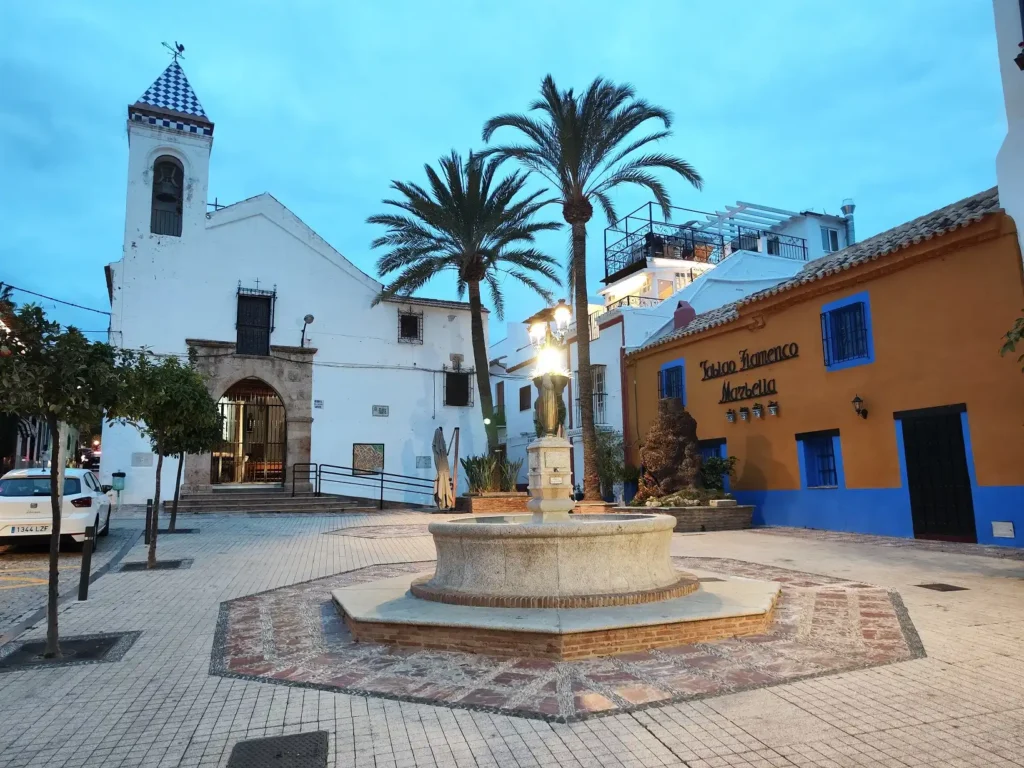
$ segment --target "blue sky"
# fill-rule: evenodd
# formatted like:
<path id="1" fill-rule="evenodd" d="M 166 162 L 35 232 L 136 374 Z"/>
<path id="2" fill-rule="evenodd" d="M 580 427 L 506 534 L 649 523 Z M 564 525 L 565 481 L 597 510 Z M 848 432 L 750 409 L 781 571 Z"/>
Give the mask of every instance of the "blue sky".
<path id="1" fill-rule="evenodd" d="M 364 219 L 379 211 L 391 179 L 423 180 L 422 166 L 455 148 L 463 152 L 481 146 L 480 128 L 495 113 L 524 110 L 549 71 L 561 86 L 583 88 L 596 74 L 635 85 L 640 95 L 674 112 L 674 136 L 661 147 L 690 161 L 707 179 L 702 193 L 666 176 L 676 205 L 709 211 L 740 200 L 790 209 L 838 210 L 843 197 L 855 197 L 860 239 L 995 184 L 994 157 L 1006 131 L 990 0 L 862 0 L 844 3 L 818 0 L 669 0 L 665 2 L 550 2 L 396 1 L 110 3 L 54 1 L 0 5 L 0 281 L 101 309 L 108 308 L 102 266 L 121 257 L 127 161 L 126 109 L 169 63 L 160 41 L 181 41 L 187 48 L 183 66 L 216 129 L 209 195 L 229 203 L 265 191 L 272 193 L 362 269 L 375 275 L 371 240 L 377 232 Z M 598 214 L 589 227 L 589 277 L 592 293 L 603 275 L 603 220 Z M 58 320 L 92 331 L 105 329 L 105 317 L 43 302 Z M 522 320 L 536 308 L 539 300 L 523 288 L 508 287 L 507 320 Z M 647 201 L 641 190 L 616 192 L 616 206 L 623 214 Z M 546 234 L 540 247 L 564 261 L 567 233 Z M 454 298 L 453 278 L 432 281 L 423 295 Z M 504 327 L 492 319 L 492 339 L 504 337 Z"/>

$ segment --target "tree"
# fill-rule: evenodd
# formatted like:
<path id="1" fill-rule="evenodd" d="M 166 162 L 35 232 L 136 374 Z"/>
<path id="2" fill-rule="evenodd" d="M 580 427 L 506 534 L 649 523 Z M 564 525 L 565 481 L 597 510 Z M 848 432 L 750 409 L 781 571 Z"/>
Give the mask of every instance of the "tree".
<path id="1" fill-rule="evenodd" d="M 194 367 L 195 352 L 191 352 L 188 362 L 184 364 L 172 355 L 155 362 L 149 353 L 141 354 L 128 374 L 130 396 L 117 414 L 122 420 L 134 425 L 149 440 L 157 457 L 153 509 L 147 567 L 155 569 L 163 461 L 165 457 L 184 451 L 205 450 L 201 446 L 208 437 L 211 423 L 219 421 L 215 402 L 209 393 L 201 374 Z"/>
<path id="2" fill-rule="evenodd" d="M 602 497 L 606 499 L 612 497 L 614 484 L 624 479 L 625 467 L 625 456 L 623 434 L 618 430 L 599 430 L 597 436 L 597 461 Z"/>
<path id="3" fill-rule="evenodd" d="M 59 323 L 48 320 L 43 310 L 36 305 L 25 305 L 15 310 L 8 293 L 0 292 L 0 410 L 25 417 L 37 416 L 46 420 L 52 445 L 50 488 L 52 522 L 50 540 L 46 648 L 43 656 L 52 658 L 61 656 L 57 614 L 58 574 L 64 470 L 67 460 L 62 454 L 65 425 L 90 423 L 101 419 L 105 410 L 115 408 L 124 389 L 123 370 L 117 365 L 119 357 L 126 359 L 107 344 L 90 342 L 80 331 L 72 327 L 63 330 Z"/>
<path id="4" fill-rule="evenodd" d="M 1004 356 L 1009 352 L 1016 352 L 1016 344 L 1024 342 L 1024 315 L 1016 320 L 1015 325 L 1005 335 L 1005 341 L 999 353 Z M 1022 371 L 1024 371 L 1024 353 L 1018 357 L 1018 362 L 1022 363 Z"/>
<path id="5" fill-rule="evenodd" d="M 498 319 L 504 318 L 504 303 L 499 273 L 504 272 L 550 301 L 551 294 L 536 281 L 537 274 L 559 284 L 554 268 L 555 260 L 531 247 L 537 232 L 560 228 L 557 222 L 534 222 L 533 215 L 546 203 L 538 200 L 543 190 L 517 199 L 526 184 L 526 174 L 516 173 L 496 181 L 497 160 L 486 163 L 471 153 L 465 164 L 455 151 L 439 160 L 440 174 L 428 164 L 424 166 L 430 187 L 429 191 L 414 183 L 392 182 L 390 187 L 403 196 L 398 200 L 387 199 L 382 202 L 403 212 L 370 216 L 367 222 L 387 226 L 387 233 L 373 241 L 372 247 L 389 249 L 376 263 L 381 277 L 398 272 L 397 276 L 380 291 L 373 304 L 392 297 L 409 296 L 435 276 L 450 269 L 457 274 L 457 291 L 460 298 L 468 291 L 471 315 L 471 334 L 478 391 L 490 450 L 497 448 L 497 431 L 489 378 L 489 363 L 483 327 L 481 284 L 486 283 Z"/>
<path id="6" fill-rule="evenodd" d="M 481 153 L 499 160 L 514 159 L 530 172 L 539 174 L 555 187 L 564 219 L 571 227 L 571 258 L 568 271 L 569 283 L 575 297 L 579 400 L 584 453 L 584 499 L 600 499 L 600 482 L 597 464 L 597 433 L 594 420 L 593 385 L 590 361 L 589 301 L 586 274 L 586 227 L 593 214 L 593 200 L 600 205 L 611 225 L 618 218 L 609 193 L 618 186 L 633 184 L 648 188 L 658 202 L 667 220 L 670 216 L 670 194 L 652 170 L 667 168 L 699 189 L 704 181 L 688 162 L 665 153 L 637 154 L 643 147 L 670 136 L 671 113 L 636 97 L 632 86 L 614 84 L 602 78 L 596 78 L 582 95 L 576 95 L 572 89 L 560 91 L 549 74 L 541 84 L 541 98 L 531 104 L 530 109 L 541 113 L 540 120 L 525 114 L 504 114 L 488 120 L 483 129 L 483 139 L 488 142 L 499 128 L 508 127 L 525 134 L 525 142 L 496 147 Z M 639 138 L 632 138 L 634 131 L 650 121 L 660 122 L 663 127 Z"/>
<path id="7" fill-rule="evenodd" d="M 176 529 L 176 522 L 183 465 L 186 455 L 207 453 L 215 447 L 221 438 L 222 423 L 214 400 L 205 387 L 201 390 L 190 385 L 182 394 L 179 404 L 181 411 L 179 432 L 169 438 L 165 447 L 169 454 L 178 456 L 174 494 L 168 530 L 173 533 Z"/>

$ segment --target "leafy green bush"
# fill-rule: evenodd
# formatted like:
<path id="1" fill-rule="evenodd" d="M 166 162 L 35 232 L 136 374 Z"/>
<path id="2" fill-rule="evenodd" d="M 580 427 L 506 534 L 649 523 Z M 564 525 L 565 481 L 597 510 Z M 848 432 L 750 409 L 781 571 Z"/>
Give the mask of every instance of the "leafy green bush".
<path id="1" fill-rule="evenodd" d="M 737 459 L 734 455 L 727 458 L 714 456 L 703 459 L 701 470 L 704 487 L 710 490 L 717 491 L 724 490 L 724 480 L 725 476 L 733 477 Z"/>
<path id="2" fill-rule="evenodd" d="M 500 490 L 504 492 L 508 492 L 515 491 L 519 473 L 525 460 L 521 458 L 513 462 L 509 461 L 505 458 L 501 457 L 498 463 L 499 482 Z"/>
<path id="3" fill-rule="evenodd" d="M 498 457 L 494 455 L 482 454 L 483 455 L 466 457 L 460 460 L 465 471 L 470 494 L 475 494 L 497 490 L 498 486 L 496 478 L 496 471 L 498 463 Z"/>

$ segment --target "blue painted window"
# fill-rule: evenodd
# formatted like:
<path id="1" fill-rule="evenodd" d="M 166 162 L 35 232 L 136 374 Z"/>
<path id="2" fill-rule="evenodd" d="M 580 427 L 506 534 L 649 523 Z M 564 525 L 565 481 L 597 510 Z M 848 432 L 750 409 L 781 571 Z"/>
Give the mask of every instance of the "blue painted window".
<path id="1" fill-rule="evenodd" d="M 661 367 L 659 374 L 659 398 L 679 398 L 685 407 L 685 387 L 684 366 L 682 361 L 674 361 Z"/>
<path id="2" fill-rule="evenodd" d="M 838 431 L 828 431 L 827 432 L 809 433 L 797 436 L 798 446 L 802 456 L 803 486 L 807 488 L 834 488 L 839 486 L 839 467 L 837 459 L 836 443 L 838 442 Z"/>
<path id="3" fill-rule="evenodd" d="M 824 305 L 821 314 L 821 327 L 824 363 L 829 370 L 835 370 L 873 362 L 874 358 L 870 309 L 867 292 Z"/>

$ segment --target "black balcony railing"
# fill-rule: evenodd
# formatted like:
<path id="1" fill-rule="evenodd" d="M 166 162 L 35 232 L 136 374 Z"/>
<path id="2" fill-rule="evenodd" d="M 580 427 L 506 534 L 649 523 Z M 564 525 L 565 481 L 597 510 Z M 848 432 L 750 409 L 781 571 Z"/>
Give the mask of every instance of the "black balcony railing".
<path id="1" fill-rule="evenodd" d="M 638 308 L 647 307 L 655 307 L 659 305 L 662 300 L 657 298 L 632 295 L 618 300 L 610 304 L 606 307 L 606 311 L 611 311 L 618 308 L 625 307 L 634 307 Z"/>
<path id="2" fill-rule="evenodd" d="M 649 258 L 663 258 L 684 260 L 715 265 L 732 253 L 741 250 L 754 251 L 796 260 L 807 260 L 806 239 L 753 228 L 733 227 L 723 230 L 732 234 L 728 238 L 722 234 L 723 229 L 712 229 L 694 220 L 679 224 L 660 221 L 654 216 L 654 205 L 648 204 L 605 229 L 605 283 L 610 283 L 644 267 Z M 686 209 L 672 209 L 678 213 L 689 214 L 702 212 Z"/>

